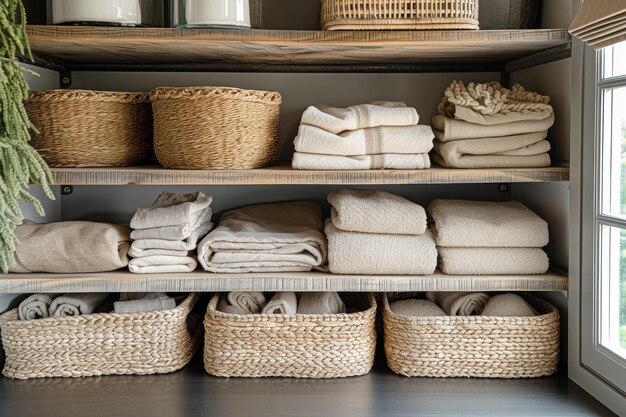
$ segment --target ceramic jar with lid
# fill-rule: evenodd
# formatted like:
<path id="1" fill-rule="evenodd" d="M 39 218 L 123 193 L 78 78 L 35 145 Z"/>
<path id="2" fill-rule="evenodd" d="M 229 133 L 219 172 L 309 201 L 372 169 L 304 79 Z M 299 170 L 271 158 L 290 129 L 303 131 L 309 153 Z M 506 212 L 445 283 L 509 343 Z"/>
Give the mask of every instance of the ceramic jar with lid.
<path id="1" fill-rule="evenodd" d="M 172 26 L 177 27 L 230 27 L 251 28 L 249 0 L 172 0 Z"/>
<path id="2" fill-rule="evenodd" d="M 51 20 L 53 24 L 98 25 L 152 26 L 164 26 L 164 7 L 163 0 L 51 0 Z"/>

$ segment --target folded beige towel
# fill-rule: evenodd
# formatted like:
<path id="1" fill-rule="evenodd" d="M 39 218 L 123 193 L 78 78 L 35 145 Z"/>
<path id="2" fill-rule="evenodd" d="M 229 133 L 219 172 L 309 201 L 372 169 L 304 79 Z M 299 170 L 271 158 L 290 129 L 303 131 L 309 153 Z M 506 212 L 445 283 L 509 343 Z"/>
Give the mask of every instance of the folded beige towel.
<path id="1" fill-rule="evenodd" d="M 297 310 L 297 314 L 315 314 L 319 315 L 324 314 L 341 314 L 346 313 L 346 307 L 339 295 L 335 292 L 305 292 L 301 294 Z"/>
<path id="2" fill-rule="evenodd" d="M 177 256 L 165 256 L 160 255 L 156 256 L 150 256 L 131 259 L 129 263 L 129 271 L 132 273 L 180 273 L 191 272 L 195 270 L 197 266 L 197 262 L 195 258 L 190 256 L 183 257 Z"/>
<path id="3" fill-rule="evenodd" d="M 218 306 L 218 310 L 226 313 L 242 315 L 255 314 L 260 314 L 267 303 L 263 293 L 259 292 L 248 291 L 246 292 L 230 292 L 225 296 L 223 295 Z"/>
<path id="4" fill-rule="evenodd" d="M 98 307 L 105 301 L 109 294 L 105 293 L 73 293 L 71 294 L 65 294 L 54 299 L 50 306 L 50 316 L 55 317 L 63 317 L 85 315 L 95 312 Z"/>
<path id="5" fill-rule="evenodd" d="M 329 271 L 338 274 L 393 275 L 426 275 L 434 273 L 437 263 L 437 252 L 432 234 L 427 230 L 423 235 L 397 235 L 350 232 L 339 230 L 328 220 L 325 229 L 329 246 Z"/>
<path id="6" fill-rule="evenodd" d="M 436 151 L 431 156 L 432 162 L 442 167 L 449 168 L 466 169 L 489 168 L 529 168 L 546 167 L 551 165 L 551 159 L 548 153 L 544 153 L 536 155 L 523 156 L 507 155 L 467 155 L 457 156 L 453 154 L 447 157 L 444 157 Z"/>
<path id="7" fill-rule="evenodd" d="M 164 293 L 149 293 L 142 296 L 127 300 L 121 300 L 114 303 L 114 312 L 120 314 L 141 313 L 157 311 L 170 310 L 176 308 L 176 303 L 175 299 L 168 296 Z"/>
<path id="8" fill-rule="evenodd" d="M 547 149 L 543 149 L 527 148 L 531 145 L 541 143 L 545 146 L 547 131 L 543 132 L 536 132 L 500 137 L 475 138 L 450 141 L 445 142 L 437 140 L 434 144 L 434 147 L 439 149 L 440 154 L 445 155 L 447 149 L 454 150 L 460 155 L 483 155 L 498 154 L 511 155 L 507 152 L 524 149 L 535 151 L 529 152 L 515 153 L 522 155 L 534 155 L 546 152 L 550 149 L 549 144 Z M 445 151 L 443 154 L 441 150 Z"/>
<path id="9" fill-rule="evenodd" d="M 433 232 L 438 246 L 455 247 L 542 247 L 547 245 L 549 240 L 547 223 L 524 205 L 516 201 L 497 202 L 460 200 L 435 200 L 429 205 L 427 210 L 434 222 Z"/>
<path id="10" fill-rule="evenodd" d="M 474 139 L 493 137 L 504 137 L 536 132 L 546 132 L 554 123 L 554 114 L 546 119 L 540 120 L 535 120 L 521 121 L 488 126 L 471 123 L 465 121 L 452 119 L 442 115 L 437 115 L 433 116 L 432 121 L 435 137 L 439 141 L 445 142 L 453 140 Z"/>
<path id="11" fill-rule="evenodd" d="M 487 303 L 481 315 L 484 316 L 509 317 L 532 317 L 540 314 L 535 309 L 526 302 L 523 298 L 516 294 L 510 293 L 493 296 Z"/>
<path id="12" fill-rule="evenodd" d="M 539 248 L 473 248 L 439 247 L 439 266 L 443 273 L 453 275 L 498 275 L 541 274 L 546 273 L 549 267 L 549 259 L 545 252 Z"/>
<path id="13" fill-rule="evenodd" d="M 306 125 L 300 125 L 298 135 L 294 140 L 295 151 L 304 153 L 349 156 L 392 153 L 405 154 L 415 154 L 428 153 L 432 148 L 432 143 L 434 135 L 431 127 L 426 125 L 402 126 L 387 126 L 347 131 L 337 134 L 331 133 L 318 127 Z"/>
<path id="14" fill-rule="evenodd" d="M 210 211 L 210 205 L 213 198 L 200 192 L 185 194 L 162 192 L 157 198 L 153 204 L 148 207 L 138 209 L 131 220 L 130 225 L 132 229 L 146 229 L 170 226 L 193 225 L 197 228 Z"/>
<path id="15" fill-rule="evenodd" d="M 430 159 L 428 154 L 385 154 L 354 156 L 344 156 L 313 154 L 296 152 L 293 156 L 292 165 L 293 169 L 306 170 L 358 170 L 381 169 L 404 169 L 409 170 L 430 168 Z"/>
<path id="16" fill-rule="evenodd" d="M 177 241 L 189 240 L 198 228 L 195 224 L 186 224 L 188 225 L 168 226 L 145 229 L 136 229 L 131 232 L 130 237 L 133 241 L 148 239 L 153 239 Z M 200 227 L 206 227 L 206 223 L 203 223 L 204 226 L 200 225 Z"/>
<path id="17" fill-rule="evenodd" d="M 428 300 L 436 304 L 444 310 L 449 316 L 461 316 L 480 315 L 489 299 L 488 295 L 484 293 L 456 292 L 427 292 L 426 296 Z"/>
<path id="18" fill-rule="evenodd" d="M 285 314 L 292 315 L 297 313 L 298 304 L 297 299 L 295 292 L 276 292 L 270 300 L 265 306 L 262 311 L 263 314 Z"/>
<path id="19" fill-rule="evenodd" d="M 133 241 L 131 245 L 131 252 L 140 253 L 144 250 L 155 249 L 161 249 L 179 251 L 191 251 L 196 249 L 198 243 L 213 227 L 213 223 L 207 222 L 200 225 L 200 227 L 191 232 L 191 234 L 187 238 L 179 240 L 171 240 L 155 238 L 146 238 Z M 149 230 L 154 230 L 161 229 L 163 228 L 156 228 L 154 229 L 147 229 L 135 231 L 133 232 L 145 232 Z M 131 232 L 131 238 L 133 235 Z"/>
<path id="20" fill-rule="evenodd" d="M 184 257 L 189 255 L 190 253 L 189 251 L 181 250 L 157 249 L 136 249 L 131 244 L 131 248 L 129 252 L 129 256 L 135 258 L 151 256 L 173 256 Z"/>
<path id="21" fill-rule="evenodd" d="M 402 126 L 417 125 L 419 118 L 417 111 L 411 107 L 407 107 L 405 103 L 401 102 L 390 102 L 383 101 L 364 104 L 355 105 L 345 108 L 338 108 L 326 105 L 309 106 L 304 112 L 301 120 L 301 124 L 315 126 L 335 134 L 345 131 L 382 126 Z"/>
<path id="22" fill-rule="evenodd" d="M 390 308 L 393 313 L 404 316 L 413 317 L 425 317 L 448 316 L 439 306 L 428 300 L 418 299 L 407 299 L 405 300 L 401 300 L 390 303 Z"/>
<path id="23" fill-rule="evenodd" d="M 124 227 L 112 224 L 78 221 L 39 224 L 26 220 L 22 225 L 17 226 L 15 232 L 19 243 L 15 255 L 16 262 L 9 272 L 25 273 L 36 272 L 59 273 L 75 273 L 106 272 L 119 269 L 128 265 L 129 237 L 129 230 Z"/>
<path id="24" fill-rule="evenodd" d="M 18 315 L 19 319 L 25 321 L 45 318 L 49 318 L 49 312 L 50 306 L 55 298 L 56 298 L 61 294 L 33 294 L 20 303 L 18 307 Z"/>
<path id="25" fill-rule="evenodd" d="M 202 240 L 198 247 L 199 262 L 206 271 L 232 273 L 255 272 L 305 271 L 322 266 L 326 262 L 327 252 L 326 238 L 322 232 L 321 206 L 311 202 L 289 202 L 249 206 L 229 211 L 223 215 L 218 226 Z"/>
<path id="26" fill-rule="evenodd" d="M 328 201 L 331 205 L 332 222 L 336 228 L 346 231 L 369 233 L 418 235 L 424 233 L 426 229 L 426 213 L 423 207 L 399 196 L 384 192 L 372 190 L 361 190 L 339 189 L 331 192 L 328 196 Z"/>

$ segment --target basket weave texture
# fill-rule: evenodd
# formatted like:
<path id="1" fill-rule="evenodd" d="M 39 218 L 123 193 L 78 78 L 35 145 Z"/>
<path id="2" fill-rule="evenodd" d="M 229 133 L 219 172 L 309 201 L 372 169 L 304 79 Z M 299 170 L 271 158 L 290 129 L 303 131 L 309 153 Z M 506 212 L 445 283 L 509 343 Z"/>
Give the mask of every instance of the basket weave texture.
<path id="1" fill-rule="evenodd" d="M 148 94 L 138 93 L 105 92 L 85 90 L 49 90 L 30 93 L 26 105 L 28 116 L 39 132 L 33 134 L 31 144 L 51 167 L 89 167 L 128 166 L 148 163 L 152 155 L 152 114 Z"/>
<path id="2" fill-rule="evenodd" d="M 479 0 L 322 0 L 321 24 L 324 30 L 421 30 L 472 29 L 477 30 L 479 26 L 478 18 Z"/>
<path id="3" fill-rule="evenodd" d="M 8 377 L 22 379 L 46 377 L 78 377 L 108 375 L 141 375 L 172 372 L 182 368 L 190 361 L 201 340 L 201 326 L 192 335 L 188 329 L 187 318 L 198 299 L 195 294 L 191 294 L 174 309 L 147 313 L 129 314 L 104 313 L 64 318 L 51 318 L 28 321 L 18 321 L 17 308 L 0 316 L 0 325 L 6 358 L 3 374 Z"/>
<path id="4" fill-rule="evenodd" d="M 216 310 L 220 295 L 215 295 L 209 303 L 204 323 L 205 329 L 204 362 L 206 371 L 212 375 L 230 377 L 265 377 L 330 378 L 354 376 L 368 373 L 373 365 L 376 342 L 375 320 L 376 316 L 376 303 L 371 293 L 353 300 L 341 295 L 348 307 L 353 306 L 361 308 L 357 313 L 320 315 L 270 315 L 266 314 L 244 315 L 225 314 Z"/>
<path id="5" fill-rule="evenodd" d="M 527 300 L 542 315 L 531 317 L 494 317 L 472 316 L 412 317 L 396 315 L 390 310 L 388 296 L 383 295 L 383 308 L 384 344 L 388 365 L 395 373 L 407 376 L 446 377 L 524 378 L 546 376 L 556 372 L 559 352 L 559 314 L 557 309 L 547 302 L 527 295 Z"/>
<path id="6" fill-rule="evenodd" d="M 156 88 L 151 94 L 152 105 L 154 114 L 154 148 L 159 161 L 165 168 L 182 169 L 251 169 L 266 166 L 274 160 L 278 149 L 279 109 L 282 99 L 280 93 L 263 91 L 218 87 L 190 87 L 186 88 Z"/>

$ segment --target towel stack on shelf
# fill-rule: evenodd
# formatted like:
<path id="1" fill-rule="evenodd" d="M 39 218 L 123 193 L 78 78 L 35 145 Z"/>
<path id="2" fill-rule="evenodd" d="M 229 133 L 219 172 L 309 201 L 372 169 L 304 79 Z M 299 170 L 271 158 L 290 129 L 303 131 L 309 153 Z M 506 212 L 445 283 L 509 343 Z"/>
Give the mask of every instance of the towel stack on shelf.
<path id="1" fill-rule="evenodd" d="M 162 192 L 151 206 L 137 210 L 131 221 L 132 232 L 130 236 L 133 241 L 129 254 L 132 258 L 129 264 L 129 271 L 135 273 L 164 273 L 191 272 L 197 267 L 197 261 L 192 252 L 196 249 L 198 241 L 210 231 L 213 225 L 210 221 L 212 213 L 210 206 L 212 198 L 200 192 L 181 194 Z"/>
<path id="2" fill-rule="evenodd" d="M 549 260 L 542 248 L 548 244 L 549 239 L 547 223 L 521 203 L 515 201 L 499 202 L 455 200 L 435 200 L 429 205 L 428 210 L 434 223 L 433 229 L 438 247 L 440 268 L 444 273 L 454 275 L 542 274 L 548 271 Z"/>
<path id="3" fill-rule="evenodd" d="M 453 81 L 446 89 L 438 108 L 438 113 L 432 119 L 436 140 L 434 144 L 433 161 L 441 166 L 449 168 L 514 168 L 550 166 L 550 143 L 546 140 L 548 129 L 554 124 L 554 112 L 549 104 L 549 97 L 526 91 L 518 83 L 510 89 L 503 88 L 498 82 L 483 84 L 468 83 L 467 88 L 462 82 Z"/>
<path id="4" fill-rule="evenodd" d="M 328 196 L 328 200 L 332 207 L 332 218 L 327 221 L 325 229 L 329 244 L 329 269 L 332 273 L 343 274 L 365 274 L 369 275 L 388 274 L 426 275 L 434 272 L 437 262 L 437 253 L 432 233 L 427 228 L 424 208 L 401 197 L 384 192 L 369 190 L 343 190 L 332 191 Z"/>
<path id="5" fill-rule="evenodd" d="M 313 170 L 421 169 L 430 168 L 430 162 L 428 153 L 431 149 L 434 136 L 430 126 L 418 125 L 419 117 L 416 110 L 402 102 L 375 102 L 370 104 L 353 105 L 347 108 L 336 108 L 324 105 L 312 106 L 306 109 L 302 117 L 298 135 L 294 141 L 295 151 L 292 164 L 294 169 Z"/>

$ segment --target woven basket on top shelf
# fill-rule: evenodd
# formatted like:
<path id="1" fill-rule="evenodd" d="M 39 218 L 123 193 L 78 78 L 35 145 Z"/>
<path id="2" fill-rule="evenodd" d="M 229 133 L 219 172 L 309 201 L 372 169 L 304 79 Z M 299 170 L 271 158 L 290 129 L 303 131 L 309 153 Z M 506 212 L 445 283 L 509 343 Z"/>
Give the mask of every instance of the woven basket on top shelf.
<path id="1" fill-rule="evenodd" d="M 472 29 L 477 30 L 479 26 L 478 15 L 478 0 L 322 0 L 322 9 L 321 18 L 323 30 L 421 30 Z"/>
<path id="2" fill-rule="evenodd" d="M 320 315 L 305 314 L 285 315 L 254 314 L 250 315 L 235 315 L 216 311 L 221 295 L 215 295 L 209 303 L 204 323 L 205 329 L 204 362 L 206 371 L 212 375 L 230 377 L 269 377 L 330 378 L 354 376 L 368 373 L 372 368 L 376 343 L 375 319 L 376 315 L 376 303 L 372 294 L 341 294 L 342 299 L 348 307 L 355 307 L 359 310 L 353 313 Z"/>
<path id="3" fill-rule="evenodd" d="M 190 87 L 188 88 L 156 88 L 151 95 L 154 117 L 154 148 L 159 161 L 165 168 L 186 169 L 251 169 L 265 166 L 274 161 L 278 148 L 279 110 L 282 99 L 279 93 L 273 92 L 217 87 Z"/>
<path id="4" fill-rule="evenodd" d="M 83 90 L 50 90 L 30 93 L 26 104 L 27 114 L 39 133 L 33 133 L 31 144 L 51 167 L 112 167 L 137 165 L 149 162 L 152 157 L 152 115 L 148 94 L 138 93 L 106 92 Z"/>
<path id="5" fill-rule="evenodd" d="M 525 298 L 541 315 L 530 317 L 443 316 L 439 317 L 409 317 L 396 314 L 390 310 L 388 297 L 384 294 L 383 303 L 384 345 L 388 365 L 395 373 L 407 376 L 440 377 L 524 378 L 546 376 L 556 372 L 559 353 L 559 314 L 557 309 L 548 302 L 529 296 Z"/>
<path id="6" fill-rule="evenodd" d="M 87 376 L 167 373 L 181 369 L 190 361 L 201 340 L 201 324 L 198 319 L 195 326 L 190 318 L 188 327 L 188 317 L 198 298 L 196 294 L 191 294 L 174 309 L 154 312 L 126 314 L 104 313 L 62 318 L 50 318 L 27 321 L 19 321 L 17 308 L 0 316 L 0 327 L 6 359 L 3 373 L 6 377 L 23 379 L 46 377 L 82 377 Z"/>

